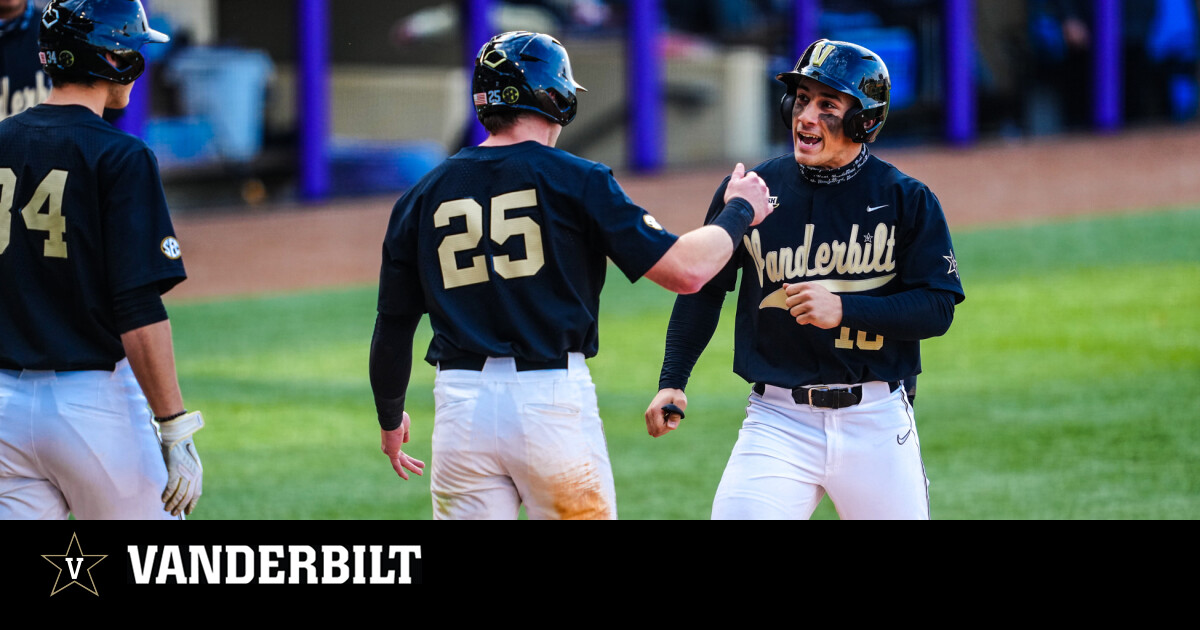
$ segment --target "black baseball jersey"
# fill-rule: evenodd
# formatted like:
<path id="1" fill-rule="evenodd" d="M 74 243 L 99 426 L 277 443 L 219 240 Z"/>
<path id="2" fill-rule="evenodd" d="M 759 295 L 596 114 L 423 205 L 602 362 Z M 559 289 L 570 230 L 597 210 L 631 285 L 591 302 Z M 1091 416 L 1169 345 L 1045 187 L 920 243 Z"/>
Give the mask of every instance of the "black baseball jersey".
<path id="1" fill-rule="evenodd" d="M 514 357 L 535 361 L 550 361 L 578 351 L 591 358 L 597 353 L 599 301 L 609 256 L 632 282 L 649 270 L 677 239 L 626 196 L 606 166 L 533 141 L 508 146 L 465 148 L 438 166 L 402 196 L 394 206 L 383 249 L 378 308 L 384 314 L 429 313 L 434 336 L 425 359 L 430 363 L 471 355 Z"/>
<path id="2" fill-rule="evenodd" d="M 710 284 L 731 292 L 736 287 L 738 268 L 742 274 L 737 311 L 734 371 L 748 381 L 788 386 L 902 380 L 920 372 L 919 341 L 887 338 L 870 330 L 856 330 L 843 326 L 827 330 L 797 323 L 786 307 L 783 283 L 819 282 L 832 292 L 843 295 L 886 296 L 918 288 L 938 289 L 954 293 L 956 304 L 964 298 L 948 227 L 938 199 L 923 183 L 906 175 L 888 163 L 868 154 L 860 170 L 846 181 L 816 185 L 803 177 L 792 154 L 769 160 L 753 168 L 766 182 L 778 207 L 764 222 L 750 229 L 728 266 Z M 708 213 L 708 222 L 721 210 L 727 180 L 718 190 Z"/>
<path id="3" fill-rule="evenodd" d="M 140 139 L 114 128 L 86 107 L 41 105 L 0 122 L 0 296 L 0 367 L 11 369 L 77 370 L 84 369 L 110 369 L 126 355 L 114 323 L 112 295 L 153 284 L 162 294 L 186 277 L 153 152 Z"/>
<path id="4" fill-rule="evenodd" d="M 46 100 L 50 90 L 50 79 L 44 74 L 39 58 L 38 36 L 40 28 L 39 12 L 31 0 L 24 14 L 0 25 L 0 120 L 13 116 Z"/>

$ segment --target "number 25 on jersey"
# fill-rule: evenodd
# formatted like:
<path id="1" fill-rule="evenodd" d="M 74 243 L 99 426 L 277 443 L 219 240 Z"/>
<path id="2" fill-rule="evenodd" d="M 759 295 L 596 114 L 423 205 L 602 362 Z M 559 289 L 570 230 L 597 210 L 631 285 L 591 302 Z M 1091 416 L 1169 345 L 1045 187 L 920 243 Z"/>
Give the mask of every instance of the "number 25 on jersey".
<path id="1" fill-rule="evenodd" d="M 495 196 L 490 201 L 490 239 L 501 246 L 513 237 L 524 238 L 526 255 L 524 259 L 513 260 L 509 255 L 492 256 L 491 264 L 497 274 L 506 279 L 533 276 L 544 266 L 543 240 L 540 226 L 531 216 L 508 217 L 506 211 L 537 206 L 536 189 L 530 189 Z M 453 218 L 461 217 L 465 219 L 466 231 L 446 236 L 438 246 L 438 253 L 445 290 L 489 281 L 486 257 L 482 254 L 472 257 L 469 266 L 460 268 L 455 257 L 458 253 L 476 249 L 483 238 L 483 223 L 484 209 L 476 200 L 467 198 L 442 203 L 434 214 L 434 226 L 440 228 L 448 226 Z"/>
<path id="2" fill-rule="evenodd" d="M 51 170 L 39 185 L 29 203 L 20 213 L 24 220 L 27 229 L 48 232 L 43 248 L 43 256 L 51 258 L 67 258 L 67 245 L 64 239 L 66 228 L 66 220 L 62 213 L 62 200 L 68 176 L 67 170 Z M 12 208 L 17 181 L 15 173 L 10 168 L 0 168 L 0 255 L 6 251 L 11 239 Z M 44 206 L 48 206 L 48 213 L 44 214 L 39 211 Z"/>

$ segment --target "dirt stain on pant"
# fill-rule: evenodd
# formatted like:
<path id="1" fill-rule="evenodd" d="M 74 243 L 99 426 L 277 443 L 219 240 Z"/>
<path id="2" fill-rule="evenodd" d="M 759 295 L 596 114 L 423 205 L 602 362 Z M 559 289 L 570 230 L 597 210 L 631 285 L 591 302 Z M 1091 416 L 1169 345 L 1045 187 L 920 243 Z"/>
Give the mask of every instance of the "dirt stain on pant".
<path id="1" fill-rule="evenodd" d="M 605 489 L 602 477 L 591 463 L 582 465 L 578 470 L 556 476 L 551 482 L 553 497 L 553 509 L 559 518 L 565 520 L 607 520 L 615 518 L 615 507 L 612 503 L 612 498 Z"/>

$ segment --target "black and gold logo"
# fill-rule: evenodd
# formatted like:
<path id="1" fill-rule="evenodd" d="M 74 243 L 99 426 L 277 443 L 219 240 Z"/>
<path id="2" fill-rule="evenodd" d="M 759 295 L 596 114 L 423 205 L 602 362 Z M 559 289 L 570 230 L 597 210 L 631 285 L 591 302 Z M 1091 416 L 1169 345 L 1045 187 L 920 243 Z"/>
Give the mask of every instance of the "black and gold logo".
<path id="1" fill-rule="evenodd" d="M 58 569 L 58 573 L 51 591 L 51 597 L 72 585 L 76 585 L 95 595 L 99 595 L 91 575 L 91 570 L 100 562 L 105 559 L 107 555 L 91 555 L 83 554 L 77 536 L 73 534 L 66 553 L 54 555 L 43 555 L 41 556 Z"/>
<path id="2" fill-rule="evenodd" d="M 507 86 L 502 92 L 501 96 L 505 103 L 512 104 L 516 103 L 518 100 L 520 95 L 518 89 L 512 86 Z"/>
<path id="3" fill-rule="evenodd" d="M 70 68 L 75 63 L 74 54 L 65 50 L 58 54 L 58 63 L 61 68 Z"/>

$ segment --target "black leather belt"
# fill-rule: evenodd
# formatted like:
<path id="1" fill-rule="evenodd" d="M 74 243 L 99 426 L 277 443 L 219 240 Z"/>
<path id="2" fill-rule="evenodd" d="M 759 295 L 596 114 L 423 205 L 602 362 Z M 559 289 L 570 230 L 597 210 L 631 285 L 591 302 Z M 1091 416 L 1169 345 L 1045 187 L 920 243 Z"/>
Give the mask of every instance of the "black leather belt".
<path id="1" fill-rule="evenodd" d="M 858 404 L 862 399 L 862 385 L 856 385 L 849 388 L 810 387 L 802 386 L 791 388 L 793 400 L 798 404 L 807 404 L 814 407 L 836 409 L 845 408 Z M 752 390 L 762 396 L 765 391 L 765 383 L 755 383 Z M 891 392 L 895 392 L 900 386 L 900 382 L 887 382 Z"/>
<path id="2" fill-rule="evenodd" d="M 438 361 L 439 370 L 459 370 L 482 371 L 487 359 L 487 356 L 475 355 L 469 355 L 460 357 Z M 569 364 L 568 356 L 548 361 L 532 361 L 515 356 L 516 371 L 530 371 L 560 369 L 567 369 Z"/>

